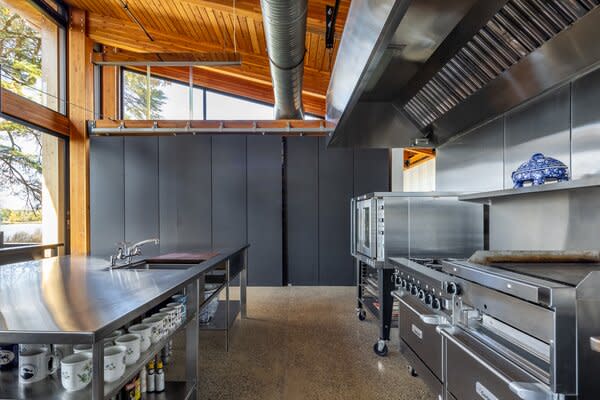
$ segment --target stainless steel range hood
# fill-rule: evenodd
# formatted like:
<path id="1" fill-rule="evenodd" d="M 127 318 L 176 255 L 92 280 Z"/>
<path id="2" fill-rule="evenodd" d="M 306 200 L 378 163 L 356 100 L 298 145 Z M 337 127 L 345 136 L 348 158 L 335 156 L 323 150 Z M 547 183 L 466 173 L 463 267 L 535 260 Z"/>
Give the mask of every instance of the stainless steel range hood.
<path id="1" fill-rule="evenodd" d="M 554 87 L 595 66 L 600 60 L 600 46 L 593 42 L 600 32 L 600 0 L 445 0 L 426 0 L 407 2 L 356 0 L 352 4 L 328 91 L 327 118 L 338 124 L 330 139 L 329 146 L 384 147 L 403 147 L 411 145 L 417 138 L 428 138 L 432 145 L 438 145 L 464 130 L 490 119 L 541 93 Z M 381 18 L 377 27 L 366 11 L 376 3 L 382 9 L 382 3 L 387 4 L 387 18 Z M 355 61 L 359 51 L 367 51 L 369 56 L 363 65 Z M 355 26 L 370 27 L 367 35 Z"/>

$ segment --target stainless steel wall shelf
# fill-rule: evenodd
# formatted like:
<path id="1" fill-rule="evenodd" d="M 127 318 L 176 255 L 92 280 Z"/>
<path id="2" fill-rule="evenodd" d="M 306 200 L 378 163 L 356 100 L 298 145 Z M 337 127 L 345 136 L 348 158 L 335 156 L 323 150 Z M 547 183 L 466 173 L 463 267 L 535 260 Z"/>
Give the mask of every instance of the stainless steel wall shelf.
<path id="1" fill-rule="evenodd" d="M 597 176 L 565 182 L 553 183 L 537 186 L 533 186 L 516 189 L 510 189 L 486 192 L 466 194 L 459 196 L 459 200 L 487 204 L 496 198 L 503 198 L 529 194 L 567 190 L 572 190 L 600 186 L 600 176 L 596 177 Z"/>

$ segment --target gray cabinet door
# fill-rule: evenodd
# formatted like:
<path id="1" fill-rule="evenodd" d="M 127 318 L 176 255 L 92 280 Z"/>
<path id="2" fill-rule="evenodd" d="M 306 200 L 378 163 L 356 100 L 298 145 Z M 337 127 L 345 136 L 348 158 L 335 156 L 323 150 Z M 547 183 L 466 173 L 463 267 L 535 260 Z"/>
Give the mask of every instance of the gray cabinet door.
<path id="1" fill-rule="evenodd" d="M 212 136 L 212 207 L 213 211 L 212 222 L 213 248 L 219 248 L 230 247 L 245 244 L 247 240 L 246 184 L 246 137 L 230 135 L 232 136 Z"/>
<path id="2" fill-rule="evenodd" d="M 282 146 L 280 137 L 270 136 L 250 136 L 247 140 L 247 177 L 248 241 L 250 245 L 248 256 L 249 265 L 248 278 L 249 284 L 255 286 L 282 286 L 282 274 L 283 270 L 282 259 Z"/>
<path id="3" fill-rule="evenodd" d="M 322 137 L 319 141 L 319 157 L 318 162 L 319 170 L 318 208 L 319 230 L 319 264 L 318 285 L 353 285 L 355 280 L 354 264 L 350 252 L 350 201 L 354 192 L 353 180 L 354 162 L 352 149 L 340 148 L 326 149 L 326 139 Z"/>
<path id="4" fill-rule="evenodd" d="M 92 255 L 105 257 L 115 252 L 117 242 L 123 241 L 125 232 L 124 221 L 125 206 L 124 199 L 124 139 L 120 137 L 109 138 L 97 137 L 90 137 L 90 242 Z"/>
<path id="5" fill-rule="evenodd" d="M 385 192 L 390 190 L 390 150 L 386 149 L 354 149 L 354 196 L 372 192 Z"/>
<path id="6" fill-rule="evenodd" d="M 317 138 L 307 137 L 287 138 L 287 178 L 286 182 L 287 200 L 286 206 L 287 232 L 287 271 L 289 283 L 295 285 L 318 285 L 318 223 L 317 210 L 318 188 L 318 148 L 319 142 Z"/>
<path id="7" fill-rule="evenodd" d="M 149 238 L 159 238 L 158 153 L 158 138 L 150 137 L 126 137 L 124 141 L 124 154 L 125 213 L 124 217 L 125 223 L 125 239 L 133 242 Z M 144 256 L 159 254 L 159 246 L 147 246 L 144 250 Z"/>
<path id="8" fill-rule="evenodd" d="M 179 137 L 161 137 L 159 143 L 160 229 L 162 251 L 191 250 L 210 248 L 212 244 L 211 209 L 212 196 L 211 151 L 211 138 L 206 136 L 183 136 Z"/>

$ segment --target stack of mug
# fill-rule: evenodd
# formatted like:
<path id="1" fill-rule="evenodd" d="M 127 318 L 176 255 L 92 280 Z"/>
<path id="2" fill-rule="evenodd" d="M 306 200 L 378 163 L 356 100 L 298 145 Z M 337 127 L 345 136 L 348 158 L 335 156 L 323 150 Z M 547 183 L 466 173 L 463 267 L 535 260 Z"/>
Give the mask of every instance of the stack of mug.
<path id="1" fill-rule="evenodd" d="M 18 368 L 19 382 L 23 384 L 30 384 L 42 381 L 49 376 L 57 373 L 60 368 L 61 382 L 65 390 L 70 392 L 81 390 L 88 386 L 92 379 L 92 344 L 69 345 L 57 344 L 51 345 L 41 344 L 2 344 L 0 348 L 0 371 Z M 104 339 L 104 382 L 115 382 L 124 375 L 127 366 L 135 364 L 140 358 L 142 353 L 147 352 L 151 345 L 159 342 L 178 328 L 186 318 L 187 295 L 175 295 L 170 302 L 149 317 L 142 319 L 142 323 L 129 326 L 127 334 L 120 328 Z"/>

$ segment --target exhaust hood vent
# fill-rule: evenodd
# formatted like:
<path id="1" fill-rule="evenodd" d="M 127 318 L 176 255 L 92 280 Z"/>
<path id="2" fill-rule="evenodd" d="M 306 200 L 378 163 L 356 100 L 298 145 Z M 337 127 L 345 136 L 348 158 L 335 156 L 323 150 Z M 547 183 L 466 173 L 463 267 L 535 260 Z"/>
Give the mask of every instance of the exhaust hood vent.
<path id="1" fill-rule="evenodd" d="M 600 0 L 510 0 L 489 22 L 437 72 L 402 108 L 410 116 L 420 129 L 424 129 L 496 78 L 505 71 L 581 18 L 598 5 Z"/>

